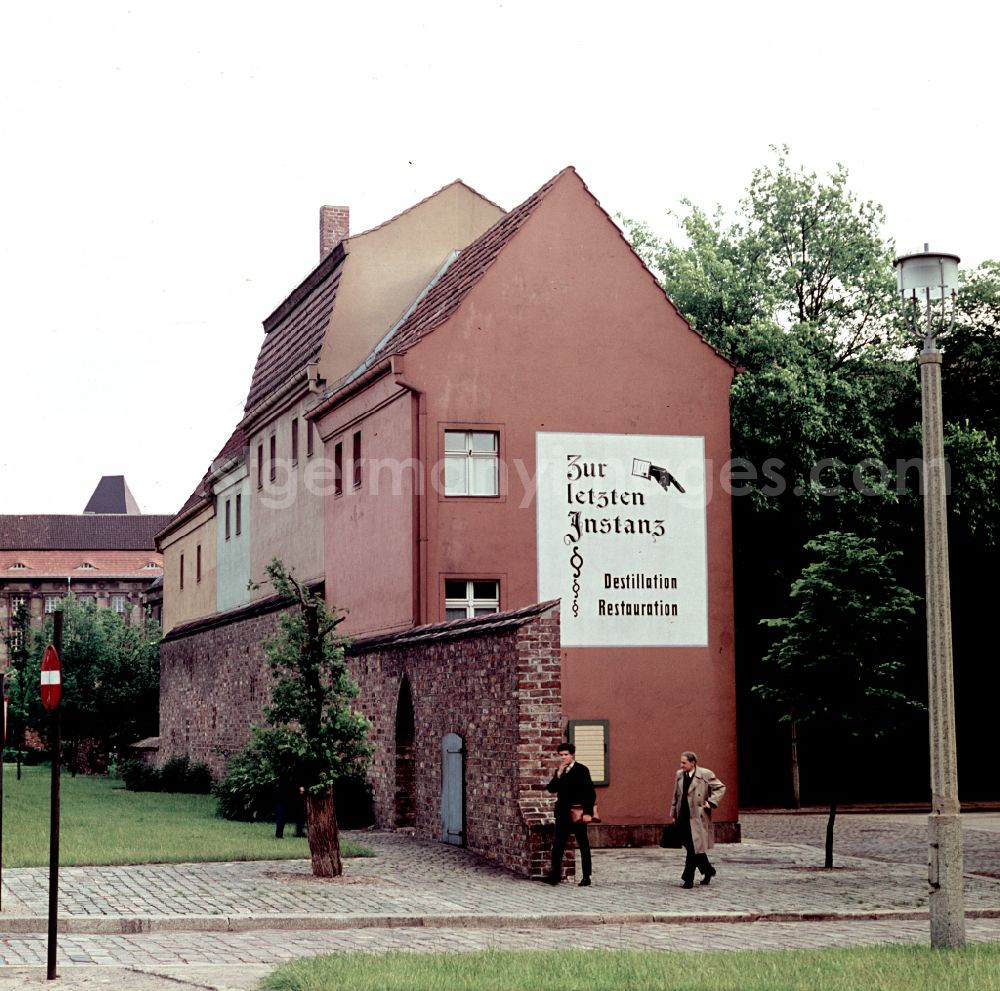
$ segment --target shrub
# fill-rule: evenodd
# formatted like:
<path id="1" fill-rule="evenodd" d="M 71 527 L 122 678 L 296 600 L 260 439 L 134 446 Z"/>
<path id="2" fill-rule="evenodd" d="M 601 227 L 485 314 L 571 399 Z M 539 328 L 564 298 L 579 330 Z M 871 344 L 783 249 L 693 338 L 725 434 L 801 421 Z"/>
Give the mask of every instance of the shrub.
<path id="1" fill-rule="evenodd" d="M 165 792 L 177 792 L 207 794 L 212 791 L 212 777 L 209 768 L 204 763 L 192 763 L 189 757 L 185 755 L 172 757 L 165 762 L 159 772 L 161 790 Z"/>
<path id="2" fill-rule="evenodd" d="M 49 751 L 30 748 L 19 750 L 16 748 L 8 747 L 3 750 L 3 762 L 9 764 L 15 764 L 19 761 L 23 766 L 32 766 L 48 762 L 50 759 Z"/>
<path id="3" fill-rule="evenodd" d="M 275 818 L 276 784 L 282 777 L 293 780 L 297 777 L 293 770 L 279 768 L 277 755 L 269 754 L 265 741 L 253 740 L 243 751 L 231 758 L 227 764 L 225 777 L 213 786 L 212 792 L 218 800 L 218 814 L 223 818 L 239 821 L 267 821 Z M 334 785 L 335 800 L 338 825 L 343 829 L 363 828 L 374 823 L 370 786 L 361 775 L 338 780 Z"/>
<path id="4" fill-rule="evenodd" d="M 133 759 L 124 761 L 120 764 L 118 772 L 128 791 L 160 791 L 160 773 L 154 766 L 147 764 L 142 761 Z"/>
<path id="5" fill-rule="evenodd" d="M 126 789 L 134 791 L 154 791 L 208 794 L 212 791 L 212 779 L 210 769 L 203 763 L 192 763 L 187 756 L 169 758 L 160 769 L 138 760 L 123 761 L 119 768 L 119 775 L 125 783 Z"/>
<path id="6" fill-rule="evenodd" d="M 278 776 L 272 764 L 257 747 L 251 744 L 227 762 L 225 777 L 214 786 L 213 793 L 218 800 L 218 814 L 225 819 L 240 821 L 252 821 L 265 820 L 273 817 L 275 806 L 275 784 Z"/>

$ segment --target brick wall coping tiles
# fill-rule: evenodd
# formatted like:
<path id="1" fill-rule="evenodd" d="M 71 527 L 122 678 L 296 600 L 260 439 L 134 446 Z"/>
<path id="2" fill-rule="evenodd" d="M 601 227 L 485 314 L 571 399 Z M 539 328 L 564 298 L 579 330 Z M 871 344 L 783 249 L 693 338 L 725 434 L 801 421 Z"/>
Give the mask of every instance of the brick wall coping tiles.
<path id="1" fill-rule="evenodd" d="M 231 610 L 178 625 L 162 638 L 162 643 L 171 642 L 203 632 L 283 609 L 293 604 L 295 600 L 275 594 L 271 596 Z M 324 579 L 318 579 L 305 585 L 309 591 L 322 594 L 324 586 Z"/>
<path id="2" fill-rule="evenodd" d="M 356 639 L 346 648 L 349 655 L 368 653 L 381 649 L 409 646 L 413 644 L 445 641 L 515 628 L 525 624 L 535 617 L 558 605 L 560 599 L 552 599 L 522 608 L 483 616 L 420 626 L 397 632 Z"/>

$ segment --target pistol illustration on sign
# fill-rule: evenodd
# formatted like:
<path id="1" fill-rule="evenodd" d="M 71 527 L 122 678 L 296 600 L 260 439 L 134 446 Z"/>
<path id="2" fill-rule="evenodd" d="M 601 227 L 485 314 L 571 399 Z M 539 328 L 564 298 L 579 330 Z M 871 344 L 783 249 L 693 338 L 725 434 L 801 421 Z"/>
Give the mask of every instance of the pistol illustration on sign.
<path id="1" fill-rule="evenodd" d="M 669 492 L 669 486 L 673 485 L 679 492 L 684 493 L 685 489 L 681 484 L 666 468 L 655 465 L 643 459 L 633 458 L 632 475 L 653 480 L 663 488 L 665 492 Z"/>

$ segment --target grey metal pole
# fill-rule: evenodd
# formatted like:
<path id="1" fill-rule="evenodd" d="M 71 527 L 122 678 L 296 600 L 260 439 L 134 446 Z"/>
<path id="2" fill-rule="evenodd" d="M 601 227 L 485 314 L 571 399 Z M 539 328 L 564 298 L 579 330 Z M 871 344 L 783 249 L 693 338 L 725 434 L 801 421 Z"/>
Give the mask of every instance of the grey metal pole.
<path id="1" fill-rule="evenodd" d="M 946 477 L 943 444 L 943 421 L 941 391 L 941 353 L 929 335 L 920 356 L 922 404 L 922 445 L 924 475 L 925 605 L 926 609 L 932 806 L 928 822 L 931 946 L 936 947 L 957 947 L 965 945 L 962 833 L 958 792 L 946 499 Z"/>

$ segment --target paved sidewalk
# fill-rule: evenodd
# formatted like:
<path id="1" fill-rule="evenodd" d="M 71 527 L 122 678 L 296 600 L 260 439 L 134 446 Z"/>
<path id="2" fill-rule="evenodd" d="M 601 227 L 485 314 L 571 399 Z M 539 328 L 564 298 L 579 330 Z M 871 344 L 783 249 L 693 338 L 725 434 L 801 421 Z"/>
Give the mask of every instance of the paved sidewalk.
<path id="1" fill-rule="evenodd" d="M 762 814 L 743 816 L 744 843 L 718 846 L 712 856 L 720 872 L 711 885 L 683 891 L 678 885 L 683 853 L 652 848 L 595 851 L 594 886 L 585 890 L 567 882 L 556 888 L 514 878 L 460 849 L 390 833 L 354 834 L 379 854 L 374 858 L 348 860 L 344 879 L 313 880 L 306 861 L 165 865 L 122 868 L 61 868 L 60 877 L 59 985 L 77 990 L 124 985 L 132 991 L 159 991 L 168 987 L 250 988 L 279 961 L 336 950 L 466 951 L 485 948 L 532 949 L 559 946 L 674 949 L 736 949 L 927 941 L 926 815 L 843 815 L 837 821 L 834 870 L 822 870 L 826 816 Z M 6 869 L 0 922 L 0 991 L 25 987 L 45 978 L 48 870 Z M 979 813 L 964 817 L 968 940 L 1000 942 L 1000 815 Z"/>

